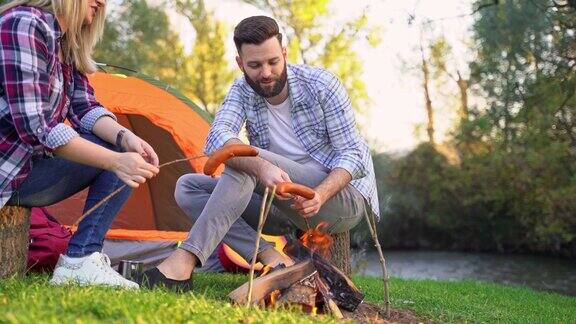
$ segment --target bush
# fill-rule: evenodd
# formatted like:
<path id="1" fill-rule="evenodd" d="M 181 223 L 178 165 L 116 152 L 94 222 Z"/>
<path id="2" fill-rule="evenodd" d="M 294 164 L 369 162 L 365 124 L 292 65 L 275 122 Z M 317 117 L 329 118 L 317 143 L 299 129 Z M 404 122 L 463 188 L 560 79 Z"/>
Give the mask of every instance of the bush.
<path id="1" fill-rule="evenodd" d="M 428 143 L 419 146 L 407 155 L 396 159 L 384 154 L 374 155 L 374 161 L 382 215 L 378 230 L 383 246 L 389 248 L 411 248 L 450 249 L 480 251 L 548 253 L 576 258 L 576 203 L 576 178 L 571 171 L 569 156 L 565 147 L 552 145 L 515 152 L 495 152 L 465 156 L 459 165 L 452 165 Z M 353 232 L 352 239 L 357 244 L 371 241 L 364 223 Z"/>

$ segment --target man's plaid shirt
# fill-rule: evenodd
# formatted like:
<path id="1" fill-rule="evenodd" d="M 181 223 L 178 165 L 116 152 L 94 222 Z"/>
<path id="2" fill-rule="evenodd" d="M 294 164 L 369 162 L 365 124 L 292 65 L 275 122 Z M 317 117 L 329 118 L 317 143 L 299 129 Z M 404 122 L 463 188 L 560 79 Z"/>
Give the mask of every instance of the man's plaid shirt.
<path id="1" fill-rule="evenodd" d="M 342 168 L 349 172 L 353 179 L 351 183 L 369 202 L 374 213 L 379 217 L 379 206 L 372 160 L 369 148 L 364 139 L 358 133 L 351 104 L 345 89 L 337 77 L 323 69 L 302 65 L 287 65 L 289 93 L 292 104 L 292 125 L 297 137 L 311 157 L 329 169 Z M 242 124 L 246 121 L 246 128 L 250 144 L 265 149 L 269 147 L 269 135 L 267 115 L 267 107 L 263 98 L 254 92 L 246 82 L 243 76 L 234 82 L 217 114 L 207 137 L 205 152 L 210 154 L 232 138 L 237 138 Z"/>
<path id="2" fill-rule="evenodd" d="M 18 6 L 3 13 L 0 17 L 0 86 L 2 92 L 0 98 L 0 209 L 9 200 L 14 191 L 27 176 L 31 168 L 31 157 L 36 154 L 49 154 L 56 148 L 65 144 L 78 135 L 77 131 L 90 132 L 97 119 L 105 115 L 115 118 L 113 114 L 109 112 L 96 101 L 93 90 L 85 76 L 74 69 L 67 85 L 63 73 L 66 67 L 61 64 L 59 58 L 61 31 L 53 14 L 32 7 Z M 63 123 L 65 119 L 69 120 L 72 127 Z"/>

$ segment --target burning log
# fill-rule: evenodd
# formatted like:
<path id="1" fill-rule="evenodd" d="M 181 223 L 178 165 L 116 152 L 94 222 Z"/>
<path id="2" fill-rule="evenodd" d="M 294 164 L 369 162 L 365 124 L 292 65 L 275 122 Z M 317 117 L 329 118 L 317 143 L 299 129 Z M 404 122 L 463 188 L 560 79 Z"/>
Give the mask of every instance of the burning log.
<path id="1" fill-rule="evenodd" d="M 253 304 L 257 304 L 275 290 L 280 290 L 288 288 L 295 283 L 312 274 L 316 271 L 311 260 L 307 260 L 286 268 L 274 271 L 264 276 L 254 279 L 253 284 L 252 298 L 251 303 Z M 244 304 L 248 301 L 249 281 L 232 292 L 227 296 L 235 303 L 240 304 Z"/>
<path id="2" fill-rule="evenodd" d="M 325 307 L 331 312 L 334 317 L 338 319 L 342 319 L 343 315 L 337 305 L 332 298 L 332 294 L 329 289 L 329 288 L 318 273 L 314 275 L 317 288 L 319 293 L 321 294 L 325 304 Z"/>
<path id="3" fill-rule="evenodd" d="M 246 303 L 248 305 L 275 306 L 298 305 L 304 312 L 315 314 L 318 307 L 324 305 L 324 309 L 338 319 L 344 318 L 342 312 L 339 307 L 353 313 L 363 301 L 364 296 L 344 273 L 325 259 L 330 257 L 330 249 L 333 245 L 333 240 L 331 236 L 323 231 L 325 224 L 321 223 L 314 229 L 310 229 L 300 236 L 300 240 L 286 246 L 284 252 L 298 262 L 293 266 L 269 272 L 269 267 L 265 267 L 262 276 L 255 280 L 251 274 L 249 281 L 229 294 L 229 299 L 238 304 Z M 263 204 L 261 214 L 266 215 L 267 211 Z M 261 218 L 259 226 L 259 231 L 263 222 Z"/>
<path id="4" fill-rule="evenodd" d="M 318 271 L 322 279 L 327 285 L 337 305 L 348 311 L 354 311 L 362 302 L 364 298 L 364 295 L 344 273 L 317 254 L 309 250 L 304 246 L 298 242 L 294 242 L 293 244 L 289 244 L 284 248 L 284 252 L 293 259 L 299 261 L 305 260 L 311 258 L 314 266 Z"/>
<path id="5" fill-rule="evenodd" d="M 301 306 L 303 311 L 307 313 L 313 313 L 316 306 L 317 288 L 315 280 L 315 275 L 318 272 L 314 272 L 313 274 L 292 285 L 288 288 L 282 291 L 279 291 L 276 305 L 272 299 L 271 306 L 288 306 L 296 304 Z"/>

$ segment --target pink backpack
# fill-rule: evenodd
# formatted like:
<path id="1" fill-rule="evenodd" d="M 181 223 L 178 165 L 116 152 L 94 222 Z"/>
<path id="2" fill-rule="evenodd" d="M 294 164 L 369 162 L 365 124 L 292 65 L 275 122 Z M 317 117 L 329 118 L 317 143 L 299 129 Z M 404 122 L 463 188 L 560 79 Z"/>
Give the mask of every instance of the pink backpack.
<path id="1" fill-rule="evenodd" d="M 28 253 L 28 267 L 29 271 L 53 271 L 60 255 L 65 252 L 72 233 L 69 229 L 61 225 L 55 218 L 51 216 L 45 208 L 31 208 L 30 229 L 29 235 L 30 243 Z"/>

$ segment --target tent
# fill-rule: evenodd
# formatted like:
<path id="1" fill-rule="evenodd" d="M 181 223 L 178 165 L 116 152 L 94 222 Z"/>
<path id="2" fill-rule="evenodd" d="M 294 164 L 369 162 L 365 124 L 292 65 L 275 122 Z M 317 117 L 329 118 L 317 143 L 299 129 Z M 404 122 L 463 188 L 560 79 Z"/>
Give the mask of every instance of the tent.
<path id="1" fill-rule="evenodd" d="M 172 87 L 139 73 L 116 74 L 97 72 L 89 77 L 99 102 L 117 116 L 119 123 L 128 128 L 152 145 L 158 154 L 161 163 L 194 156 L 201 156 L 211 120 L 208 114 Z M 177 245 L 179 241 L 185 239 L 192 224 L 190 220 L 179 208 L 174 199 L 174 190 L 177 179 L 183 174 L 201 171 L 207 158 L 201 158 L 175 164 L 162 168 L 160 175 L 135 190 L 113 223 L 104 243 L 104 250 L 111 258 L 113 266 L 123 259 L 143 261 L 147 264 L 153 264 L 167 256 Z M 87 189 L 55 205 L 48 207 L 49 212 L 63 224 L 72 225 L 81 216 Z M 242 267 L 247 265 L 242 259 L 229 248 L 223 252 Z M 281 244 L 282 239 L 274 238 Z"/>

